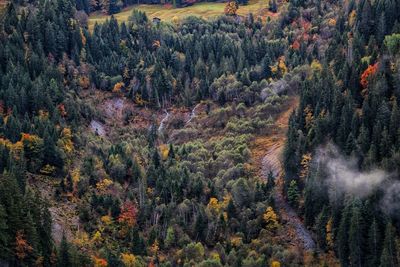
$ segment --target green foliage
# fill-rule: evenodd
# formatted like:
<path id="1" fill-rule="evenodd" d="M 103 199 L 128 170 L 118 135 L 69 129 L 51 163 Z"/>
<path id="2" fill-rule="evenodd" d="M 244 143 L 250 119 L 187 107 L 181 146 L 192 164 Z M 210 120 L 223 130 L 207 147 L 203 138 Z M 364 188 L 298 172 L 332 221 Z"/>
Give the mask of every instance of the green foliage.
<path id="1" fill-rule="evenodd" d="M 394 34 L 385 36 L 384 43 L 390 53 L 395 54 L 399 51 L 400 47 L 400 34 L 398 33 Z"/>
<path id="2" fill-rule="evenodd" d="M 297 182 L 296 180 L 292 180 L 290 183 L 287 194 L 288 196 L 288 200 L 290 204 L 294 207 L 297 207 L 298 205 L 299 198 L 300 196 L 298 187 Z"/>

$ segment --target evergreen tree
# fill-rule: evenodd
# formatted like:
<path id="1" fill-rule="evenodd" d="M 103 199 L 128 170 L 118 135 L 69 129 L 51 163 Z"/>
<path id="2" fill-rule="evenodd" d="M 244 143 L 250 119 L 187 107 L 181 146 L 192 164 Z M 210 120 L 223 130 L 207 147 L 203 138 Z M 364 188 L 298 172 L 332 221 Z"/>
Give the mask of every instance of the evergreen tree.
<path id="1" fill-rule="evenodd" d="M 64 233 L 60 244 L 58 253 L 57 266 L 62 267 L 66 267 L 73 266 L 72 264 L 70 250 L 70 246 L 66 238 Z"/>
<path id="2" fill-rule="evenodd" d="M 345 267 L 350 266 L 349 257 L 349 229 L 351 213 L 351 205 L 347 204 L 342 213 L 340 222 L 339 227 L 337 240 L 337 249 L 339 258 L 341 265 L 341 266 Z M 352 227 L 356 227 L 355 225 Z"/>
<path id="3" fill-rule="evenodd" d="M 367 265 L 372 267 L 375 266 L 379 266 L 381 251 L 381 237 L 379 228 L 377 223 L 376 218 L 374 218 L 371 225 L 370 226 L 368 234 L 368 256 Z"/>
<path id="4" fill-rule="evenodd" d="M 2 205 L 0 203 L 0 259 L 4 259 L 8 258 L 9 254 L 9 245 L 8 247 L 9 242 L 9 238 L 7 230 L 8 230 L 7 220 L 7 216 L 6 211 Z"/>
<path id="5" fill-rule="evenodd" d="M 364 257 L 363 246 L 364 242 L 363 233 L 364 222 L 363 221 L 361 209 L 361 204 L 359 200 L 354 201 L 351 213 L 350 226 L 348 235 L 349 237 L 349 246 L 350 266 L 364 266 L 364 260 L 363 262 Z"/>
<path id="6" fill-rule="evenodd" d="M 297 208 L 298 206 L 298 202 L 300 195 L 299 196 L 299 191 L 298 187 L 297 182 L 296 180 L 292 180 L 289 186 L 287 196 L 288 194 L 288 200 L 289 202 L 292 206 Z"/>
<path id="7" fill-rule="evenodd" d="M 392 224 L 389 221 L 386 226 L 385 234 L 385 238 L 383 242 L 383 248 L 380 261 L 380 267 L 393 267 L 398 266 L 397 252 L 396 248 L 395 239 L 395 230 Z"/>

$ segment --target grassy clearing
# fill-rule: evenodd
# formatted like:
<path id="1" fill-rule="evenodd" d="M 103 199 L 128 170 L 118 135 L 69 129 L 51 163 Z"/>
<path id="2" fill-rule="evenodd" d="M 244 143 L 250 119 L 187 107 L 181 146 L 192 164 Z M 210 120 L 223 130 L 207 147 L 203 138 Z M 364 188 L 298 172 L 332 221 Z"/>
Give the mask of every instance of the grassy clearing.
<path id="1" fill-rule="evenodd" d="M 149 18 L 158 17 L 164 21 L 171 21 L 175 17 L 182 19 L 189 16 L 198 16 L 206 19 L 215 17 L 223 14 L 226 3 L 219 3 L 201 2 L 203 3 L 198 3 L 192 6 L 181 8 L 167 8 L 162 5 L 147 5 L 143 4 L 139 5 L 135 5 L 127 8 L 114 16 L 119 22 L 126 21 L 131 14 L 133 9 L 137 9 L 145 12 Z M 239 6 L 238 15 L 247 15 L 248 13 L 252 13 L 256 16 L 265 16 L 269 13 L 267 9 L 269 3 L 265 0 L 250 0 L 247 6 Z M 100 13 L 95 13 L 89 17 L 89 29 L 92 29 L 95 23 L 102 23 L 111 17 Z"/>

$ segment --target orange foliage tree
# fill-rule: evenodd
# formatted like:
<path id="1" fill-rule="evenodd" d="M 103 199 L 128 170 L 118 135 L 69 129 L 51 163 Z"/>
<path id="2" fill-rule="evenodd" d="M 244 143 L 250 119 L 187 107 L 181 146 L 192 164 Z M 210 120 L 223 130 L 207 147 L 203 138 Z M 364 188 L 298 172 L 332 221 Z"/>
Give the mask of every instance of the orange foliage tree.
<path id="1" fill-rule="evenodd" d="M 21 261 L 23 261 L 33 250 L 33 249 L 28 243 L 22 231 L 20 230 L 16 232 L 15 247 L 15 254 L 17 258 Z"/>
<path id="2" fill-rule="evenodd" d="M 378 63 L 373 64 L 375 65 L 369 65 L 367 69 L 363 72 L 361 76 L 360 83 L 364 89 L 368 87 L 369 79 L 369 78 L 377 72 L 378 67 Z"/>
<path id="3" fill-rule="evenodd" d="M 121 93 L 122 88 L 125 86 L 123 82 L 119 82 L 115 84 L 112 91 L 117 94 Z"/>

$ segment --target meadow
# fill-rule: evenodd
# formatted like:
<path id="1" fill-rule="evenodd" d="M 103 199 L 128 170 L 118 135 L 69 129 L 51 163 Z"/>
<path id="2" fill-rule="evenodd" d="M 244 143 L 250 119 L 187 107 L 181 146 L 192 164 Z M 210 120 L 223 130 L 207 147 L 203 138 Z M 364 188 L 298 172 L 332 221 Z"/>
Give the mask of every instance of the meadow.
<path id="1" fill-rule="evenodd" d="M 197 16 L 206 19 L 213 18 L 223 14 L 226 3 L 206 2 L 201 2 L 191 6 L 180 8 L 169 8 L 162 5 L 150 5 L 146 4 L 134 5 L 124 9 L 119 13 L 113 15 L 120 22 L 127 21 L 133 10 L 136 9 L 145 12 L 149 18 L 157 17 L 164 21 L 171 21 L 175 19 L 181 20 L 189 16 Z M 265 0 L 250 0 L 247 5 L 239 7 L 237 14 L 243 16 L 252 13 L 256 16 L 266 17 L 268 15 L 274 15 L 268 11 L 268 2 Z M 92 29 L 96 23 L 102 23 L 111 17 L 100 12 L 96 12 L 89 17 L 89 29 Z"/>

